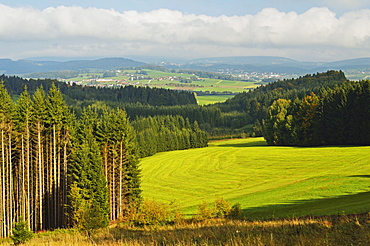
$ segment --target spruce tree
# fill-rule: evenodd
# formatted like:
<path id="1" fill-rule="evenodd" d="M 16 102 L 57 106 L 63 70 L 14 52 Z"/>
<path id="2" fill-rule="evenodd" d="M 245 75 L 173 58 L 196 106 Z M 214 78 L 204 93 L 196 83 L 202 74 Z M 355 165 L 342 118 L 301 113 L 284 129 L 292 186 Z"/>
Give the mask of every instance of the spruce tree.
<path id="1" fill-rule="evenodd" d="M 93 133 L 93 123 L 97 116 L 91 111 L 86 111 L 78 125 L 76 132 L 76 138 L 74 142 L 74 147 L 73 160 L 70 168 L 72 179 L 72 187 L 76 188 L 71 190 L 70 196 L 71 200 L 71 203 L 78 207 L 71 208 L 75 211 L 74 216 L 74 220 L 79 223 L 78 226 L 87 229 L 95 229 L 108 226 L 109 222 L 109 212 L 108 195 L 107 182 L 104 175 L 103 164 L 99 145 L 96 140 Z"/>
<path id="2" fill-rule="evenodd" d="M 14 116 L 15 127 L 17 134 L 17 146 L 16 150 L 17 158 L 16 166 L 17 174 L 18 192 L 16 197 L 16 201 L 19 205 L 18 215 L 26 219 L 30 227 L 31 221 L 31 211 L 35 212 L 34 199 L 34 185 L 36 182 L 33 175 L 36 171 L 32 159 L 32 142 L 31 133 L 34 109 L 33 107 L 31 98 L 26 88 L 25 88 L 16 104 Z"/>

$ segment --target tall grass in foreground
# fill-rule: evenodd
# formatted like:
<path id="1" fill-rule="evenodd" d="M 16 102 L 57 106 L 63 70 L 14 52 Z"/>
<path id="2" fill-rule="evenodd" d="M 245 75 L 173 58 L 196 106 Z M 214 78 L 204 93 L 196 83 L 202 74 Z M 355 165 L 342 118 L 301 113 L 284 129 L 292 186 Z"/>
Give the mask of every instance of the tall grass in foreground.
<path id="1" fill-rule="evenodd" d="M 177 245 L 181 246 L 202 245 L 208 246 L 213 245 L 239 246 L 258 245 L 276 246 L 287 245 L 305 245 L 309 246 L 314 245 L 318 246 L 339 245 L 370 245 L 370 216 L 367 212 L 366 214 L 354 215 L 330 216 L 295 219 L 279 220 L 257 221 L 244 221 L 220 219 L 216 219 L 200 221 L 188 220 L 174 225 L 170 225 L 150 227 L 136 227 L 117 224 L 108 229 L 98 230 L 91 239 L 87 238 L 84 234 L 74 230 L 61 230 L 53 232 L 41 233 L 37 234 L 29 243 L 24 244 L 30 246 L 49 245 L 66 246 L 105 245 L 109 246 L 128 245 L 140 246 L 145 245 Z M 10 241 L 3 240 L 1 245 L 10 245 Z"/>

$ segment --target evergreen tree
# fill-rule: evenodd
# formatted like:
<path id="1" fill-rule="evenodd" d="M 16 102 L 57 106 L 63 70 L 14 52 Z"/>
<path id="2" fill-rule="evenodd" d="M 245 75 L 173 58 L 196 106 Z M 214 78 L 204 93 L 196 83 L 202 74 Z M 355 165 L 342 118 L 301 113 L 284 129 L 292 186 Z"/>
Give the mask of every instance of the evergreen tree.
<path id="1" fill-rule="evenodd" d="M 12 113 L 13 107 L 11 98 L 9 94 L 5 88 L 3 83 L 1 81 L 0 86 L 0 153 L 0 157 L 1 173 L 0 177 L 1 181 L 0 183 L 1 187 L 0 204 L 0 221 L 2 221 L 1 234 L 0 236 L 5 237 L 9 236 L 13 226 L 13 220 L 14 216 L 13 212 L 14 206 L 12 199 L 14 190 L 13 170 L 13 166 L 12 162 L 13 160 L 12 145 L 13 139 L 12 135 L 13 131 L 13 120 Z"/>
<path id="2" fill-rule="evenodd" d="M 110 197 L 111 220 L 116 220 L 124 217 L 130 209 L 130 206 L 138 206 L 141 202 L 140 177 L 140 172 L 138 166 L 137 149 L 135 132 L 130 123 L 125 112 L 120 109 L 115 110 L 105 110 L 98 124 L 97 134 L 102 148 L 102 154 L 104 162 L 105 175 L 107 179 Z"/>
<path id="3" fill-rule="evenodd" d="M 99 221 L 96 227 L 106 227 L 109 223 L 109 210 L 107 182 L 104 173 L 103 164 L 99 145 L 95 139 L 93 132 L 93 126 L 92 124 L 97 116 L 92 111 L 86 111 L 77 127 L 76 134 L 76 138 L 74 144 L 73 160 L 71 164 L 72 187 L 70 195 L 71 201 L 72 204 L 79 207 L 73 207 L 75 222 L 83 223 L 78 226 L 90 229 L 88 228 L 94 224 L 93 222 Z"/>
<path id="4" fill-rule="evenodd" d="M 31 222 L 31 212 L 35 210 L 34 198 L 34 184 L 38 181 L 33 178 L 36 170 L 32 158 L 32 144 L 31 131 L 32 127 L 34 110 L 31 98 L 26 88 L 22 94 L 16 104 L 15 108 L 14 119 L 17 136 L 17 146 L 16 177 L 18 190 L 15 202 L 19 204 L 17 214 L 23 218 L 26 218 L 29 227 Z"/>

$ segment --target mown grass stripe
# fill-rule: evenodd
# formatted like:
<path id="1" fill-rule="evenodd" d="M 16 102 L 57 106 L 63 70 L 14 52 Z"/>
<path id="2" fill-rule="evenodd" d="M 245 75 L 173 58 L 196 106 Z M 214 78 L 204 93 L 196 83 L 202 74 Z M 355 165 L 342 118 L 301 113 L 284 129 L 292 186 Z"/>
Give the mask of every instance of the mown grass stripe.
<path id="1" fill-rule="evenodd" d="M 309 148 L 293 147 L 276 147 L 266 146 L 262 138 L 249 139 L 214 142 L 207 148 L 160 153 L 142 160 L 143 188 L 143 197 L 167 203 L 175 202 L 189 214 L 196 212 L 197 206 L 204 201 L 211 203 L 217 198 L 222 197 L 234 203 L 239 202 L 244 210 L 251 215 L 260 217 L 296 214 L 298 207 L 300 215 L 316 213 L 320 214 L 324 211 L 331 214 L 337 214 L 342 206 L 349 213 L 370 211 L 370 195 L 367 204 L 356 200 L 357 194 L 370 191 L 369 183 L 370 171 L 370 147 L 366 146 L 354 147 L 338 147 L 334 146 Z M 334 199 L 349 202 L 353 196 L 353 206 L 328 202 Z M 322 203 L 323 208 L 321 212 L 317 207 L 317 203 Z M 315 204 L 315 208 L 310 209 Z"/>

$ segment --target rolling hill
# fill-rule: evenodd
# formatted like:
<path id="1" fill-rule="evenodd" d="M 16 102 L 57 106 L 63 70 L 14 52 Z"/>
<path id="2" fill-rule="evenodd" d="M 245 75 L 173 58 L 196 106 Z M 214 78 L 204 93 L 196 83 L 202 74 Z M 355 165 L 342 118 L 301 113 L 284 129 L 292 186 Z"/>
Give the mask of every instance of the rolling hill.
<path id="1" fill-rule="evenodd" d="M 234 204 L 239 202 L 247 218 L 270 218 L 313 215 L 323 215 L 347 213 L 362 213 L 370 210 L 369 181 L 370 165 L 368 161 L 370 157 L 370 147 L 355 147 L 333 146 L 313 148 L 281 147 L 266 146 L 262 138 L 244 139 L 214 142 L 207 148 L 159 153 L 151 157 L 145 158 L 141 161 L 142 177 L 142 186 L 144 198 L 163 202 L 167 204 L 176 204 L 189 215 L 194 214 L 197 210 L 197 206 L 204 201 L 212 203 L 218 198 L 223 198 Z"/>
<path id="2" fill-rule="evenodd" d="M 116 69 L 124 67 L 137 66 L 145 65 L 144 63 L 124 58 L 101 58 L 103 59 L 91 60 L 76 60 L 60 62 L 58 61 L 43 61 L 21 60 L 15 61 L 8 59 L 0 59 L 0 71 L 5 74 L 21 74 L 52 71 L 70 70 L 74 70 L 74 71 L 91 69 L 104 70 Z"/>
<path id="3" fill-rule="evenodd" d="M 268 72 L 294 74 L 303 75 L 309 73 L 323 72 L 329 70 L 346 70 L 351 69 L 370 70 L 370 58 L 361 58 L 337 61 L 333 62 L 310 62 L 298 61 L 288 58 L 272 56 L 242 56 L 205 58 L 190 60 L 176 58 L 154 57 L 149 57 L 141 56 L 136 58 L 141 61 L 125 58 L 104 58 L 91 60 L 81 58 L 80 60 L 60 61 L 56 58 L 50 58 L 54 60 L 41 61 L 39 57 L 26 60 L 19 60 L 15 61 L 8 59 L 0 59 L 0 72 L 9 75 L 18 75 L 30 73 L 53 71 L 72 70 L 74 71 L 94 69 L 99 70 L 105 70 L 116 69 L 126 67 L 141 66 L 149 63 L 163 66 L 168 68 L 185 69 L 189 69 L 213 72 L 228 72 L 232 71 L 247 72 L 255 72 L 264 73 Z"/>

